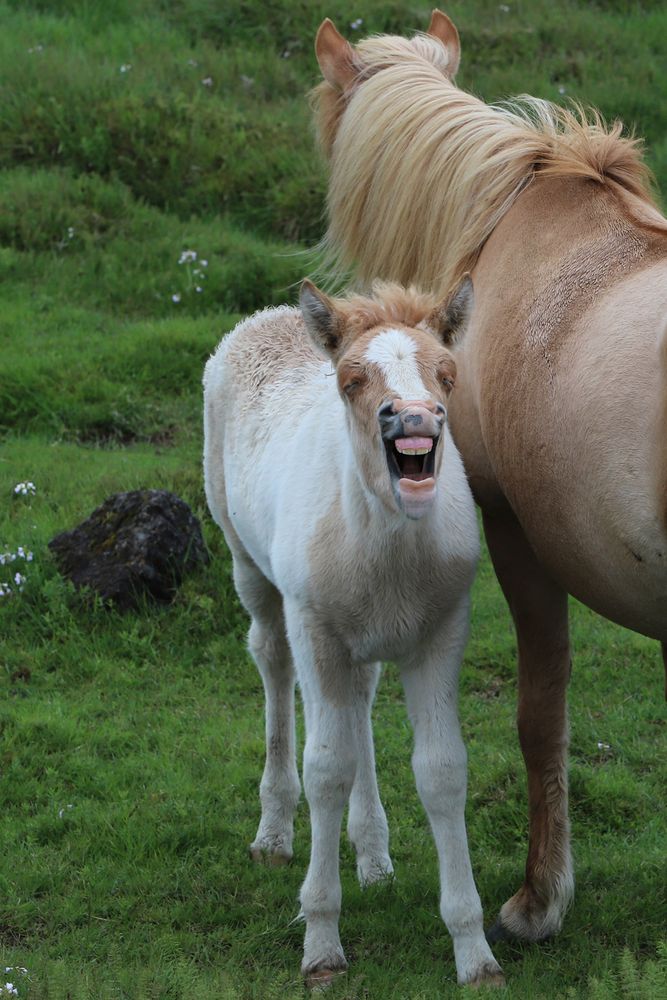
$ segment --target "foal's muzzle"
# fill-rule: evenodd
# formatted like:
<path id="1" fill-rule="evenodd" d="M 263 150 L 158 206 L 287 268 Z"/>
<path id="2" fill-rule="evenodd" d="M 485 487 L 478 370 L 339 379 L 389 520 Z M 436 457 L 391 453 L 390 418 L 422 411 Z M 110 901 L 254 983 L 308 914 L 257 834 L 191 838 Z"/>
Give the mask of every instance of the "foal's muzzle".
<path id="1" fill-rule="evenodd" d="M 399 504 L 410 518 L 420 518 L 429 508 L 436 496 L 436 482 L 435 478 L 436 452 L 446 413 L 444 405 L 430 401 L 393 399 L 386 402 L 379 408 L 378 417 L 391 481 Z"/>

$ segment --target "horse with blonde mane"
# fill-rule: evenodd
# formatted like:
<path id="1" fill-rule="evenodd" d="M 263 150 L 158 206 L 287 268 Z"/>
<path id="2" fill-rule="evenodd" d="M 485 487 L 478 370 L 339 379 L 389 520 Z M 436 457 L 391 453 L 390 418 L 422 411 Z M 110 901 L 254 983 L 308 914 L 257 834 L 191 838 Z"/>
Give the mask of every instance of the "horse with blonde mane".
<path id="1" fill-rule="evenodd" d="M 567 603 L 568 592 L 608 619 L 659 640 L 667 667 L 667 222 L 653 202 L 639 143 L 622 135 L 619 122 L 608 128 L 598 114 L 565 110 L 529 96 L 502 106 L 489 106 L 454 85 L 460 52 L 458 32 L 448 17 L 436 9 L 427 32 L 408 39 L 378 35 L 351 46 L 327 18 L 320 27 L 315 49 L 324 78 L 314 95 L 319 134 L 330 164 L 328 249 L 339 268 L 355 269 L 361 283 L 377 278 L 413 283 L 445 295 L 464 271 L 472 271 L 476 301 L 466 339 L 456 354 L 459 377 L 450 405 L 451 428 L 479 506 L 494 566 L 514 619 L 518 643 L 519 679 L 518 729 L 528 777 L 529 847 L 523 885 L 502 907 L 489 938 L 513 936 L 537 941 L 558 932 L 574 889 L 568 821 L 566 689 L 571 669 Z"/>

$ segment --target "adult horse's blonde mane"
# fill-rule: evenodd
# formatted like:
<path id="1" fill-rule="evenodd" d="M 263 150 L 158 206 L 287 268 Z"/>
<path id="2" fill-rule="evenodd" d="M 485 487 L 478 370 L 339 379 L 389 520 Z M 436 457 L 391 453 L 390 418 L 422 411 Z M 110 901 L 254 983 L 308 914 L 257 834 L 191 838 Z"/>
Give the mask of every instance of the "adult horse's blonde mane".
<path id="1" fill-rule="evenodd" d="M 332 164 L 328 198 L 330 225 L 324 243 L 328 264 L 340 274 L 353 267 L 362 283 L 376 276 L 449 293 L 474 262 L 486 239 L 535 173 L 586 178 L 614 189 L 640 224 L 667 230 L 667 222 L 655 207 L 650 190 L 650 173 L 643 160 L 640 140 L 623 136 L 620 121 L 608 127 L 597 112 L 586 112 L 579 106 L 570 111 L 528 95 L 500 105 L 488 105 L 457 88 L 446 76 L 447 52 L 436 38 L 421 34 L 410 40 L 385 35 L 369 38 L 354 48 L 358 82 L 345 96 L 325 81 L 313 91 L 320 141 Z"/>

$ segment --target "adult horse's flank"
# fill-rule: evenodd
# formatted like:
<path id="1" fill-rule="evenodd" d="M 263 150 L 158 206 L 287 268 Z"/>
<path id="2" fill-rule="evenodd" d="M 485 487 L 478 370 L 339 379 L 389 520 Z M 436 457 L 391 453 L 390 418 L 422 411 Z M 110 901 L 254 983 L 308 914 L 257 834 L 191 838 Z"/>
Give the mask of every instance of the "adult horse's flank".
<path id="1" fill-rule="evenodd" d="M 653 203 L 637 141 L 620 136 L 622 128 L 527 97 L 503 107 L 488 106 L 452 84 L 459 62 L 459 36 L 449 17 L 435 10 L 428 32 L 410 39 L 379 35 L 351 46 L 327 19 L 320 28 L 315 49 L 325 79 L 314 93 L 320 136 L 331 165 L 328 245 L 340 265 L 355 266 L 362 281 L 377 277 L 413 283 L 445 293 L 465 270 L 474 269 L 475 306 L 469 330 L 457 358 L 459 380 L 450 405 L 451 426 L 483 518 L 492 558 L 516 625 L 519 656 L 519 736 L 528 774 L 530 838 L 524 884 L 501 910 L 495 933 L 539 939 L 557 932 L 573 892 L 567 805 L 566 746 L 566 687 L 570 673 L 567 601 L 568 591 L 606 617 L 661 641 L 667 664 L 667 223 Z"/>
<path id="2" fill-rule="evenodd" d="M 466 760 L 457 717 L 457 679 L 468 628 L 469 591 L 479 550 L 474 505 L 459 456 L 448 434 L 445 408 L 456 370 L 446 345 L 464 320 L 472 290 L 468 278 L 448 306 L 437 308 L 432 297 L 387 287 L 379 297 L 330 300 L 306 281 L 301 294 L 302 313 L 287 307 L 264 311 L 243 322 L 222 342 L 205 371 L 205 479 L 208 504 L 232 551 L 236 590 L 252 618 L 248 644 L 262 677 L 266 695 L 266 764 L 260 788 L 262 815 L 251 853 L 278 864 L 292 857 L 293 816 L 299 794 L 294 735 L 294 662 L 305 708 L 304 784 L 311 815 L 313 851 L 300 898 L 306 929 L 302 971 L 311 982 L 325 982 L 347 966 L 337 930 L 341 898 L 338 851 L 342 814 L 349 797 L 348 833 L 356 851 L 358 875 L 363 885 L 392 873 L 387 826 L 376 783 L 370 713 L 382 658 L 399 663 L 415 740 L 413 764 L 418 789 L 432 825 L 440 862 L 442 915 L 452 936 L 459 981 L 497 983 L 502 976 L 484 937 L 481 906 L 471 872 L 464 820 Z"/>

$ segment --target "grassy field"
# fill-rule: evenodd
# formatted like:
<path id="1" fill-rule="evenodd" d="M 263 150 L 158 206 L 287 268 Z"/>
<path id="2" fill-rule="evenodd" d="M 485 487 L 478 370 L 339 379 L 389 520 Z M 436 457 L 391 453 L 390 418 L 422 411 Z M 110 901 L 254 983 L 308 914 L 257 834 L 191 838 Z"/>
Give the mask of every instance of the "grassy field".
<path id="1" fill-rule="evenodd" d="M 429 4 L 371 0 L 355 5 L 283 0 L 264 5 L 235 0 L 0 0 L 0 552 L 17 555 L 0 573 L 14 593 L 0 598 L 0 754 L 1 772 L 0 959 L 21 1000 L 149 1000 L 302 998 L 299 970 L 303 928 L 293 920 L 310 849 L 306 805 L 299 807 L 294 864 L 283 871 L 253 867 L 246 856 L 259 816 L 257 789 L 263 763 L 263 691 L 244 646 L 247 623 L 234 594 L 224 542 L 207 515 L 201 479 L 201 375 L 205 359 L 240 314 L 291 298 L 309 263 L 302 251 L 321 236 L 325 175 L 313 143 L 305 92 L 318 80 L 311 42 L 322 16 L 331 15 L 346 33 L 386 30 L 405 33 L 428 24 Z M 571 791 L 577 898 L 559 939 L 541 946 L 497 945 L 508 982 L 505 996 L 519 1000 L 664 1000 L 667 996 L 665 826 L 665 713 L 661 664 L 656 645 L 573 605 L 575 668 L 571 689 Z M 646 137 L 648 159 L 667 192 L 667 13 L 663 3 L 610 0 L 588 3 L 460 1 L 447 6 L 463 35 L 462 85 L 491 101 L 521 91 L 593 103 Z M 341 934 L 351 966 L 331 1000 L 420 1000 L 467 995 L 456 987 L 451 943 L 437 913 L 436 852 L 410 774 L 410 733 L 395 672 L 388 666 L 375 710 L 379 780 L 390 824 L 396 879 L 364 893 L 356 885 L 352 852 L 344 842 Z M 485 557 L 474 590 L 473 631 L 462 678 L 461 717 L 470 760 L 468 823 L 473 865 L 488 920 L 520 882 L 525 855 L 526 795 L 515 729 L 515 643 L 504 601 Z M 124 616 L 85 603 L 59 578 L 45 545 L 54 534 L 76 524 L 110 493 L 142 486 L 168 488 L 186 499 L 201 518 L 212 565 L 187 581 L 172 606 Z M 15 494 L 15 485 L 29 480 L 36 493 Z"/>

